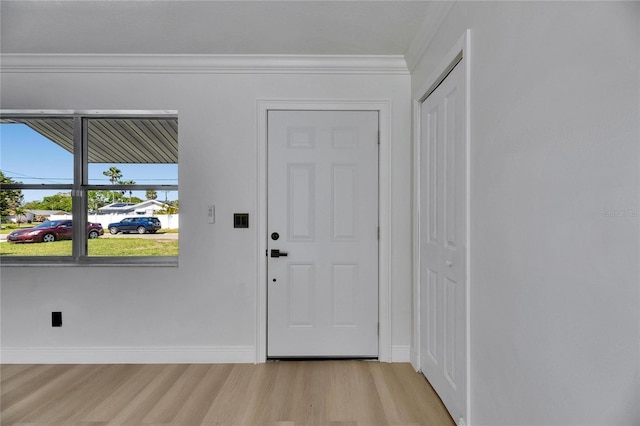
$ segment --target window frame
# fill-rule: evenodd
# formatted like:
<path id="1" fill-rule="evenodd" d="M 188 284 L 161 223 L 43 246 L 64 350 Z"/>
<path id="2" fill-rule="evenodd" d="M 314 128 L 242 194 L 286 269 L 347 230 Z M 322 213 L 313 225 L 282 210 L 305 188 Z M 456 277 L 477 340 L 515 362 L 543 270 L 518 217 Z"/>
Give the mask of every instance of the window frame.
<path id="1" fill-rule="evenodd" d="M 2 184 L 2 189 L 11 190 L 61 190 L 70 191 L 72 199 L 72 215 L 74 223 L 72 238 L 72 254 L 68 256 L 0 256 L 1 266 L 178 266 L 179 256 L 89 256 L 87 232 L 88 218 L 88 192 L 99 190 L 133 191 L 138 190 L 173 191 L 179 192 L 179 177 L 178 184 L 151 184 L 117 185 L 89 184 L 88 168 L 89 164 L 88 157 L 89 142 L 88 137 L 88 123 L 90 119 L 108 118 L 113 119 L 178 119 L 178 112 L 174 110 L 0 110 L 0 117 L 6 119 L 49 118 L 73 119 L 73 184 L 24 184 L 20 183 Z"/>

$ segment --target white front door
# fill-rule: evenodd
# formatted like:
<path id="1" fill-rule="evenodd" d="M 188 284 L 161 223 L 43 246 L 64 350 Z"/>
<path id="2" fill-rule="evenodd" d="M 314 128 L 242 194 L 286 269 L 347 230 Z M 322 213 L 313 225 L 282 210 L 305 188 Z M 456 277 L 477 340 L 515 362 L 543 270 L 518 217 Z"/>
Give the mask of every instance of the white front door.
<path id="1" fill-rule="evenodd" d="M 272 358 L 285 357 L 378 357 L 378 111 L 268 111 L 268 240 L 267 289 L 268 305 L 267 356 Z"/>
<path id="2" fill-rule="evenodd" d="M 423 103 L 421 109 L 420 184 L 420 363 L 422 371 L 441 398 L 454 419 L 462 418 L 465 412 L 467 379 L 466 374 L 466 246 L 467 242 L 466 209 L 466 140 L 464 67 L 459 63 L 435 91 Z"/>

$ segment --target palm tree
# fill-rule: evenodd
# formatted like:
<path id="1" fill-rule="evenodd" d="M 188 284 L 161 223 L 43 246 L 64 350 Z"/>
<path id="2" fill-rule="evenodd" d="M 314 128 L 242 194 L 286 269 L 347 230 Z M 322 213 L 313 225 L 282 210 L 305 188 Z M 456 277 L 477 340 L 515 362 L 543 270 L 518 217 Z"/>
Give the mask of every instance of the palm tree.
<path id="1" fill-rule="evenodd" d="M 127 181 L 118 181 L 117 183 L 121 185 L 135 185 L 136 182 L 131 180 Z M 129 190 L 129 202 L 131 202 L 132 194 L 132 190 Z M 121 192 L 123 196 L 127 192 L 126 190 L 122 190 Z"/>
<path id="2" fill-rule="evenodd" d="M 19 206 L 12 208 L 13 212 L 13 213 L 16 217 L 16 221 L 18 224 L 22 223 L 22 218 L 23 218 L 26 211 L 24 207 L 20 206 Z"/>
<path id="3" fill-rule="evenodd" d="M 114 166 L 111 166 L 108 170 L 104 171 L 103 174 L 104 175 L 108 177 L 112 185 L 116 183 L 122 176 L 122 174 L 121 170 Z M 116 192 L 112 191 L 112 203 L 115 202 L 115 193 Z"/>

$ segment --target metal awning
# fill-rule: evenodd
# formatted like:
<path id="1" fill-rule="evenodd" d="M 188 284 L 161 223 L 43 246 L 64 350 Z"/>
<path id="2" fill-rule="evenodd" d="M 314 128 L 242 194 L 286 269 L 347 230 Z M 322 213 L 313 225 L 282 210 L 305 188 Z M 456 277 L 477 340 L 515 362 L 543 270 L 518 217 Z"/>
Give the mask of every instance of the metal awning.
<path id="1" fill-rule="evenodd" d="M 168 164 L 178 164 L 178 119 L 174 117 L 168 118 L 88 118 L 88 163 Z M 0 123 L 19 123 L 24 124 L 69 152 L 73 152 L 73 120 L 69 118 L 55 117 L 44 117 L 40 118 L 0 118 Z"/>

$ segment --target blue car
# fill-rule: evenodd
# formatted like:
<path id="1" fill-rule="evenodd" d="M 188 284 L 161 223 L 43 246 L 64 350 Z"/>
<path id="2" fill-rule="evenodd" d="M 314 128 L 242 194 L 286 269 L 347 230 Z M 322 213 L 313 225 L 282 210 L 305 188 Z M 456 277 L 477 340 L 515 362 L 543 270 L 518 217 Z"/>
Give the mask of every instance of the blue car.
<path id="1" fill-rule="evenodd" d="M 136 232 L 140 234 L 151 233 L 156 233 L 161 227 L 161 223 L 159 219 L 155 217 L 128 217 L 116 223 L 112 223 L 108 225 L 109 232 L 114 235 L 120 232 L 127 233 L 132 232 Z"/>

